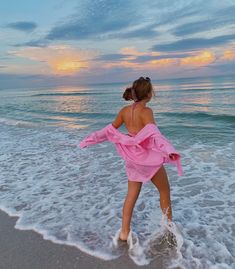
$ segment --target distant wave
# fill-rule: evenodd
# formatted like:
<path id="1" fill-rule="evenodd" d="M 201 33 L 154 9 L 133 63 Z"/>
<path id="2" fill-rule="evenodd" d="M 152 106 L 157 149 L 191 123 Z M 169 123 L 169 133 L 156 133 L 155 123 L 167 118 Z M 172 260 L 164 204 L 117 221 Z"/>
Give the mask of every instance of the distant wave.
<path id="1" fill-rule="evenodd" d="M 113 113 L 98 113 L 90 112 L 92 113 L 84 112 L 48 112 L 46 113 L 51 115 L 58 116 L 65 116 L 73 118 L 85 118 L 83 119 L 89 118 L 93 119 L 97 118 L 102 119 L 113 118 L 117 115 Z"/>
<path id="2" fill-rule="evenodd" d="M 49 96 L 78 96 L 89 95 L 87 96 L 92 95 L 102 95 L 113 94 L 113 92 L 75 92 L 71 93 L 43 93 L 31 95 L 32 97 Z"/>
<path id="3" fill-rule="evenodd" d="M 25 127 L 37 127 L 38 125 L 37 123 L 29 122 L 30 121 L 18 120 L 14 119 L 0 118 L 0 124 L 8 125 L 12 126 Z"/>
<path id="4" fill-rule="evenodd" d="M 212 88 L 208 88 L 204 87 L 206 88 L 189 88 L 173 89 L 177 91 L 192 92 L 201 92 L 199 91 L 203 92 L 212 91 L 212 92 L 217 91 L 225 92 L 229 91 L 234 90 L 234 87 L 226 87 Z"/>
<path id="5" fill-rule="evenodd" d="M 157 84 L 153 86 L 155 89 L 159 89 L 162 91 L 170 91 L 174 90 L 179 91 L 205 91 L 210 90 L 210 91 L 229 90 L 233 90 L 235 89 L 235 85 L 234 84 L 230 85 L 215 85 L 217 84 L 211 85 L 194 85 L 196 84 L 188 85 L 180 85 L 176 84 L 168 85 Z"/>
<path id="6" fill-rule="evenodd" d="M 182 112 L 164 112 L 159 114 L 162 116 L 162 115 L 169 116 L 184 118 L 188 118 L 193 119 L 191 118 L 200 119 L 218 120 L 219 120 L 228 122 L 233 123 L 235 122 L 235 115 L 220 114 L 222 115 L 208 113 L 204 112 L 192 112 L 188 113 Z"/>

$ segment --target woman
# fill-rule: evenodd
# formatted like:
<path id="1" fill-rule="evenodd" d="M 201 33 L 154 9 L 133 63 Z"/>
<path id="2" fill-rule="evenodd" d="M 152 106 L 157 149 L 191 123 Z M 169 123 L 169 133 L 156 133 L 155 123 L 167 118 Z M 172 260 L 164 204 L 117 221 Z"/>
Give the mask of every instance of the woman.
<path id="1" fill-rule="evenodd" d="M 119 112 L 115 120 L 104 128 L 91 134 L 80 143 L 80 147 L 82 148 L 92 144 L 99 143 L 108 140 L 114 143 L 118 152 L 126 162 L 126 169 L 128 177 L 128 192 L 124 203 L 123 210 L 122 227 L 119 236 L 119 240 L 126 241 L 131 230 L 130 226 L 133 210 L 141 189 L 142 184 L 150 180 L 157 188 L 160 194 L 160 204 L 163 214 L 167 216 L 168 221 L 172 222 L 172 214 L 170 194 L 170 188 L 166 171 L 163 165 L 165 163 L 171 163 L 176 165 L 178 169 L 179 175 L 183 174 L 180 161 L 180 155 L 166 138 L 159 131 L 155 122 L 152 109 L 145 105 L 151 100 L 154 93 L 151 81 L 148 77 L 145 78 L 141 77 L 133 82 L 132 87 L 126 89 L 123 95 L 124 100 L 134 100 L 133 104 L 123 107 Z M 117 130 L 123 123 L 128 131 L 128 135 L 123 134 Z"/>

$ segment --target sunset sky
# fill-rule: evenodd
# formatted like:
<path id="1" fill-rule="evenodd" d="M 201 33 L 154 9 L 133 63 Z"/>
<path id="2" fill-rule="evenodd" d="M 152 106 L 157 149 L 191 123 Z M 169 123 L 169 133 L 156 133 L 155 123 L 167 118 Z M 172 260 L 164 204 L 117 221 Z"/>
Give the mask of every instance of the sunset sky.
<path id="1" fill-rule="evenodd" d="M 235 1 L 229 0 L 220 1 L 216 0 L 179 0 L 175 1 L 165 0 L 158 1 L 140 0 L 71 0 L 25 1 L 7 0 L 9 1 L 1 1 L 0 18 L 0 87 L 32 86 L 60 84 L 68 85 L 130 81 L 142 75 L 158 79 L 235 74 Z"/>

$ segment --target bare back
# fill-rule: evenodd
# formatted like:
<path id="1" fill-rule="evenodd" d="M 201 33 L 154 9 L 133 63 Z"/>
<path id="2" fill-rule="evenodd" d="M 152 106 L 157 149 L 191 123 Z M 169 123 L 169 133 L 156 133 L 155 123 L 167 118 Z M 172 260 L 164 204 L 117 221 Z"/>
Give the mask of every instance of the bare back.
<path id="1" fill-rule="evenodd" d="M 153 114 L 151 108 L 144 106 L 138 104 L 138 103 L 134 103 L 130 105 L 125 107 L 122 114 L 124 123 L 126 127 L 126 128 L 130 134 L 136 134 L 148 123 L 155 123 L 153 116 Z"/>

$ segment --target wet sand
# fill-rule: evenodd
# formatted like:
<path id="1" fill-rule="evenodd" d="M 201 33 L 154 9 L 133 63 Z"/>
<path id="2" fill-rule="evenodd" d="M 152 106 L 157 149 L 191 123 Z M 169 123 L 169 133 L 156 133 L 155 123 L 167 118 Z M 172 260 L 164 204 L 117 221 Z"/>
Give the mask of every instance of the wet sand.
<path id="1" fill-rule="evenodd" d="M 141 266 L 136 265 L 129 257 L 127 253 L 117 259 L 109 261 L 105 261 L 89 255 L 80 251 L 78 248 L 55 243 L 49 240 L 44 240 L 43 236 L 32 230 L 18 230 L 14 228 L 16 222 L 18 218 L 16 217 L 11 217 L 4 212 L 0 210 L 0 269 L 70 269 L 74 268 L 83 269 L 151 269 L 164 269 L 159 260 L 154 260 L 149 265 Z"/>

